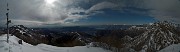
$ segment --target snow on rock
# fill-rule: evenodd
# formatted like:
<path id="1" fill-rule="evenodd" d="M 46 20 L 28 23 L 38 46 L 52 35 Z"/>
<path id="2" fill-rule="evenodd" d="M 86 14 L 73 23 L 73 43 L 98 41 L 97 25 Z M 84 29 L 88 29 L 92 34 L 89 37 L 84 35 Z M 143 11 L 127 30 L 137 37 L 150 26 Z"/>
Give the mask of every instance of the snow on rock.
<path id="1" fill-rule="evenodd" d="M 23 44 L 22 45 L 17 42 L 20 40 L 20 39 L 14 36 L 10 36 L 9 41 L 9 43 L 6 42 L 6 34 L 1 36 L 0 37 L 0 52 L 10 52 L 8 51 L 13 52 L 110 52 L 112 51 L 101 49 L 103 48 L 93 47 L 80 46 L 72 47 L 59 47 L 43 44 L 39 44 L 36 46 L 31 45 L 23 41 L 22 42 Z"/>
<path id="2" fill-rule="evenodd" d="M 168 22 L 158 22 L 153 24 L 152 24 L 147 31 L 140 35 L 134 38 L 134 39 L 131 44 L 132 44 L 132 47 L 137 51 L 143 51 L 141 52 L 146 51 L 144 52 L 148 51 L 151 52 L 155 52 L 160 50 L 172 44 L 180 43 L 180 39 L 179 39 L 177 34 L 173 32 L 175 32 L 175 26 Z"/>

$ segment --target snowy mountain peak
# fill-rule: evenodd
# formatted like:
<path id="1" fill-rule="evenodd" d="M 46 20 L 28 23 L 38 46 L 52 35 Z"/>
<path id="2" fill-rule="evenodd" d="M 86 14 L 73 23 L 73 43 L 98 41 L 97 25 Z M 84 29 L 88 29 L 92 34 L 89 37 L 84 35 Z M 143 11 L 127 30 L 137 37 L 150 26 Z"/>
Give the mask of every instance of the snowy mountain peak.
<path id="1" fill-rule="evenodd" d="M 27 30 L 28 28 L 22 25 L 15 25 L 9 28 L 14 28 L 22 30 Z"/>
<path id="2" fill-rule="evenodd" d="M 151 25 L 151 28 L 156 29 L 171 30 L 175 29 L 176 25 L 170 22 L 166 21 L 161 21 L 163 22 L 156 22 Z"/>
<path id="3" fill-rule="evenodd" d="M 160 50 L 172 44 L 180 43 L 180 39 L 179 39 L 177 34 L 175 33 L 175 29 L 176 30 L 174 25 L 172 23 L 165 21 L 163 22 L 157 22 L 147 28 L 150 28 L 142 34 L 134 38 L 133 43 L 132 41 L 132 46 L 135 50 L 140 51 L 144 50 L 147 51 L 154 52 L 155 50 L 155 52 Z"/>
<path id="4" fill-rule="evenodd" d="M 22 25 L 15 25 L 11 27 L 10 26 L 10 31 L 11 33 L 9 34 L 12 34 L 17 37 L 23 40 L 28 43 L 33 44 L 31 45 L 36 45 L 42 42 L 47 42 L 47 40 L 45 36 L 45 35 L 40 34 L 38 31 L 33 31 L 33 30 Z"/>
<path id="5" fill-rule="evenodd" d="M 129 41 L 133 39 L 132 37 L 131 39 L 131 37 L 127 35 L 123 37 L 122 40 L 127 41 Z"/>
<path id="6" fill-rule="evenodd" d="M 26 27 L 22 25 L 15 25 L 11 27 L 10 28 L 10 32 L 14 33 L 14 32 L 18 31 L 19 33 L 23 34 L 29 31 L 30 30 Z"/>

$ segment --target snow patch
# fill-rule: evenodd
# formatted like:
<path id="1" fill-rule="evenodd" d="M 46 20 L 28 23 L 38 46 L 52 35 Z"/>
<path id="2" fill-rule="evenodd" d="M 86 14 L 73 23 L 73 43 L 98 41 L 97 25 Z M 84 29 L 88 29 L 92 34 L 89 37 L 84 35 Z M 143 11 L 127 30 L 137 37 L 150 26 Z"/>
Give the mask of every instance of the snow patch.
<path id="1" fill-rule="evenodd" d="M 23 44 L 22 45 L 17 42 L 20 40 L 20 39 L 14 36 L 10 36 L 9 41 L 9 43 L 6 42 L 6 34 L 1 36 L 0 37 L 0 52 L 10 52 L 8 51 L 13 52 L 110 52 L 112 51 L 101 49 L 103 48 L 95 47 L 89 47 L 89 48 L 85 46 L 81 46 L 69 47 L 58 47 L 44 44 L 40 44 L 36 46 L 31 45 L 23 41 L 22 42 Z"/>
<path id="2" fill-rule="evenodd" d="M 178 44 L 173 44 L 159 51 L 160 52 L 180 52 L 180 43 Z"/>

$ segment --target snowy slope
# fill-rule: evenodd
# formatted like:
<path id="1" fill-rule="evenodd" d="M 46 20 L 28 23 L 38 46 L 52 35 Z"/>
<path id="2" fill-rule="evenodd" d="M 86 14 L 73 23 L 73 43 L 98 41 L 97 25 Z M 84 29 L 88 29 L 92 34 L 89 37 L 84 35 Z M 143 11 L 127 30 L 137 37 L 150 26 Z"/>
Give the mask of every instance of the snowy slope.
<path id="1" fill-rule="evenodd" d="M 105 50 L 101 48 L 95 47 L 91 47 L 87 48 L 86 46 L 82 46 L 70 47 L 57 47 L 49 45 L 44 44 L 40 44 L 36 46 L 33 46 L 27 43 L 23 42 L 23 45 L 18 44 L 18 40 L 20 40 L 20 39 L 14 36 L 10 36 L 9 42 L 10 41 L 8 44 L 6 41 L 6 35 L 2 35 L 1 37 L 0 35 L 0 52 L 9 52 L 10 49 L 10 52 L 110 52 L 112 51 Z"/>
<path id="2" fill-rule="evenodd" d="M 160 52 L 180 52 L 180 43 L 178 44 L 174 44 L 167 47 L 159 51 Z"/>

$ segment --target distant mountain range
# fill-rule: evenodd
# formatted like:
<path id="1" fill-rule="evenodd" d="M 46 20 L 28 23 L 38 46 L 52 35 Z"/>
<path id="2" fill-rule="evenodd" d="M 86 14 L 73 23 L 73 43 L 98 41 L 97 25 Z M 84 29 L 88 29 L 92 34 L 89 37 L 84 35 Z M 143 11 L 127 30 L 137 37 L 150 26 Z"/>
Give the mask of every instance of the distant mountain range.
<path id="1" fill-rule="evenodd" d="M 131 47 L 136 50 L 139 51 L 155 52 L 156 52 L 168 46 L 173 44 L 177 44 L 180 43 L 180 31 L 178 31 L 178 30 L 175 26 L 175 24 L 165 21 L 163 22 L 158 22 L 153 24 L 148 27 L 147 26 L 147 31 L 146 31 L 143 33 L 137 36 L 132 40 L 131 39 L 132 43 L 131 41 Z"/>
<path id="2" fill-rule="evenodd" d="M 144 27 L 141 27 L 133 26 L 128 29 L 120 31 L 103 31 L 100 33 L 98 34 L 104 34 L 102 33 L 107 34 L 103 36 L 99 36 L 96 41 L 98 42 L 107 43 L 108 45 L 109 46 L 105 46 L 108 47 L 108 49 L 113 50 L 113 47 L 119 48 L 114 51 L 117 52 L 137 52 L 135 51 L 140 52 L 157 52 L 168 46 L 173 44 L 177 44 L 180 43 L 180 32 L 179 27 L 176 26 L 178 25 L 165 21 L 162 22 L 156 22 L 152 24 L 148 25 Z"/>
<path id="3" fill-rule="evenodd" d="M 117 48 L 118 51 L 123 52 L 145 51 L 146 52 L 156 52 L 170 45 L 180 43 L 180 28 L 178 25 L 165 21 L 161 22 L 156 22 L 151 24 L 141 25 L 110 25 L 104 26 L 106 25 L 98 26 L 78 26 L 70 27 L 52 28 L 29 28 L 22 25 L 15 25 L 11 27 L 10 28 L 10 34 L 14 35 L 19 38 L 30 44 L 35 45 L 42 43 L 48 44 L 51 45 L 63 47 L 82 46 L 86 45 L 93 42 L 98 42 L 99 47 L 106 47 L 106 49 L 113 50 L 115 50 L 111 47 L 113 47 Z M 0 33 L 3 34 L 7 31 L 5 29 L 1 29 Z M 103 44 L 107 44 L 106 46 Z M 94 43 L 93 45 L 95 45 Z M 132 51 L 129 51 L 130 50 Z"/>
<path id="4" fill-rule="evenodd" d="M 49 32 L 45 30 L 43 31 L 42 29 L 38 29 L 34 30 L 36 29 L 32 29 L 22 26 L 24 25 L 16 25 L 11 27 L 10 26 L 10 30 L 11 34 L 17 36 L 19 38 L 20 38 L 26 42 L 31 44 L 36 45 L 42 43 L 48 44 L 56 46 L 72 46 L 85 45 L 85 43 L 88 43 L 92 40 L 87 38 L 89 38 L 93 36 L 84 33 L 78 32 L 56 32 L 58 31 L 54 32 L 52 31 L 51 33 L 49 30 Z"/>

